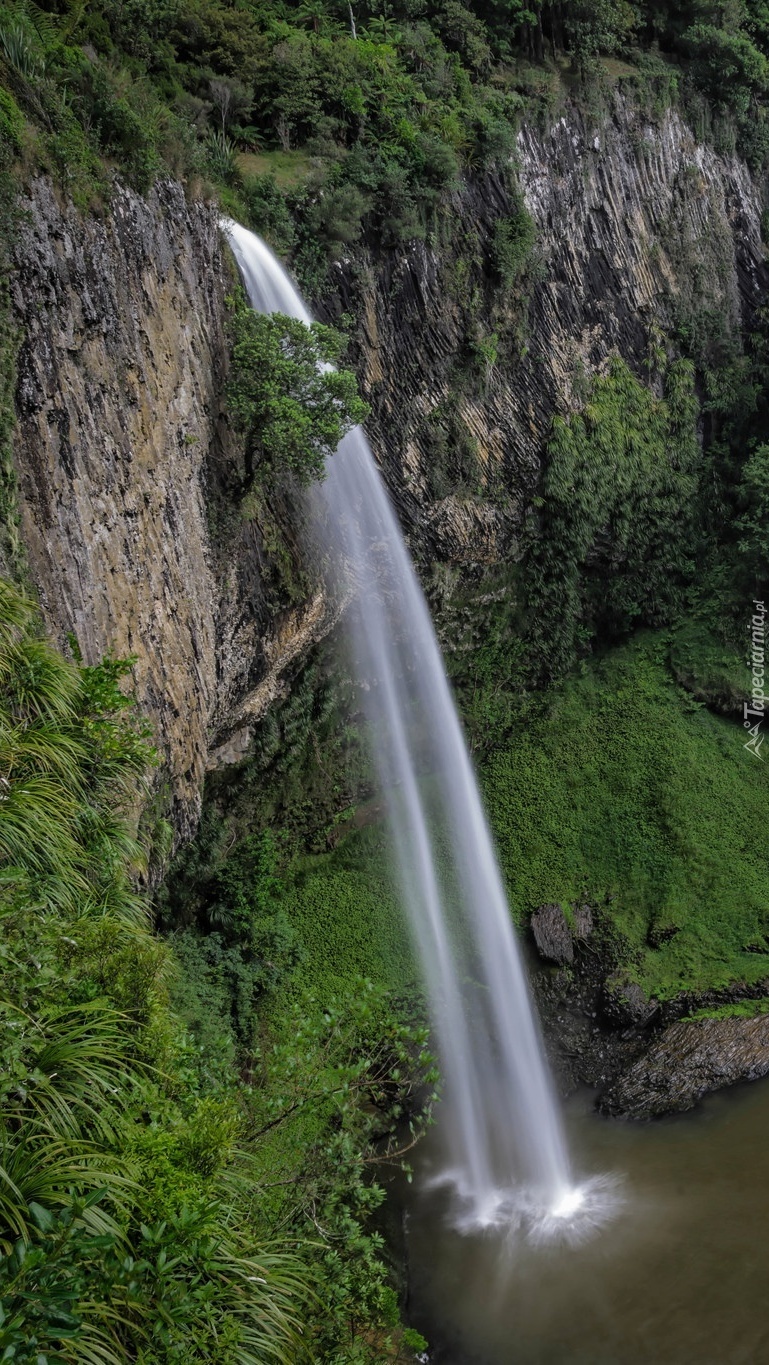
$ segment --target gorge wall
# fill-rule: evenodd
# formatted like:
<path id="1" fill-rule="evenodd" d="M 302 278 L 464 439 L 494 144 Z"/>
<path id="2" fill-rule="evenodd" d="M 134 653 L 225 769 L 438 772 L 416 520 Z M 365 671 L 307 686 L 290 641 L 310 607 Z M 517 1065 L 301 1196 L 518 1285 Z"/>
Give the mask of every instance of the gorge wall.
<path id="1" fill-rule="evenodd" d="M 140 704 L 154 721 L 180 837 L 194 829 L 204 771 L 245 752 L 252 723 L 286 686 L 284 668 L 330 627 L 323 589 L 306 583 L 289 598 L 275 588 L 275 537 L 283 532 L 275 509 L 244 519 L 228 500 L 227 471 L 236 459 L 221 400 L 227 365 L 224 300 L 229 278 L 215 212 L 170 183 L 159 184 L 146 199 L 119 188 L 104 215 L 82 218 L 41 178 L 29 186 L 17 251 L 12 300 L 21 331 L 15 457 L 29 570 L 55 637 L 74 632 L 86 663 L 109 651 L 137 656 L 133 681 Z M 761 237 L 761 199 L 743 163 L 699 145 L 675 112 L 651 123 L 618 97 L 611 113 L 595 130 L 572 109 L 545 132 L 526 127 L 519 135 L 520 184 L 538 233 L 533 269 L 522 286 L 503 290 L 493 263 L 494 224 L 515 209 L 503 179 L 474 175 L 455 192 L 448 240 L 419 242 L 396 251 L 358 250 L 335 268 L 322 312 L 329 319 L 349 310 L 357 318 L 356 360 L 372 413 L 370 435 L 419 561 L 464 566 L 510 560 L 540 477 L 543 444 L 553 412 L 577 403 L 588 379 L 617 350 L 639 373 L 657 332 L 708 307 L 737 327 L 745 321 L 768 282 Z"/>
<path id="2" fill-rule="evenodd" d="M 618 93 L 607 117 L 593 124 L 572 107 L 546 130 L 524 127 L 518 137 L 519 183 L 538 232 L 527 279 L 506 291 L 494 265 L 494 226 L 516 208 L 502 179 L 492 174 L 471 178 L 453 195 L 451 237 L 447 244 L 420 243 L 398 253 L 362 253 L 337 267 L 338 292 L 326 311 L 357 313 L 361 377 L 373 411 L 368 430 L 418 558 L 460 564 L 492 562 L 514 556 L 524 516 L 539 483 L 543 446 L 554 411 L 567 411 L 585 397 L 586 383 L 617 352 L 642 376 L 651 344 L 681 323 L 697 324 L 705 312 L 715 313 L 732 331 L 747 322 L 769 281 L 761 235 L 762 197 L 743 162 L 699 144 L 674 110 L 652 122 Z M 461 469 L 451 441 L 470 452 Z"/>
<path id="3" fill-rule="evenodd" d="M 125 189 L 115 190 L 107 215 L 84 218 L 57 197 L 49 181 L 39 178 L 29 187 L 17 249 L 12 303 L 23 335 L 18 365 L 17 422 L 14 449 L 29 569 L 49 627 L 60 643 L 73 632 L 86 663 L 94 663 L 108 651 L 137 658 L 132 678 L 139 704 L 153 721 L 177 831 L 184 838 L 195 829 L 204 771 L 242 708 L 258 716 L 279 691 L 282 666 L 323 627 L 323 594 L 290 605 L 274 588 L 274 565 L 266 543 L 273 528 L 258 517 L 243 519 L 227 504 L 226 473 L 237 462 L 221 406 L 227 366 L 224 300 L 230 280 L 216 214 L 210 206 L 187 200 L 180 185 L 160 183 L 145 200 Z"/>

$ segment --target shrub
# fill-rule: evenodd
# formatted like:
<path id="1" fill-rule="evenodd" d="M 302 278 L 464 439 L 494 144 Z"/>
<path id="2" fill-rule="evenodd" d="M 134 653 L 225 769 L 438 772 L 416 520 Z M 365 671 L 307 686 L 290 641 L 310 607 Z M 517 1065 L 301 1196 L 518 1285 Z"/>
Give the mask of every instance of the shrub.
<path id="1" fill-rule="evenodd" d="M 528 566 L 530 607 L 535 648 L 547 673 L 557 677 L 595 637 L 613 640 L 639 623 L 660 624 L 669 620 L 682 605 L 684 589 L 693 579 L 697 495 L 702 456 L 697 439 L 693 367 L 683 360 L 672 365 L 666 377 L 666 400 L 659 400 L 634 377 L 620 358 L 612 359 L 608 376 L 595 380 L 588 403 L 581 413 L 554 419 L 543 486 L 539 529 Z"/>
<path id="2" fill-rule="evenodd" d="M 151 754 L 142 723 L 132 723 L 119 684 L 129 665 L 112 659 L 86 670 L 67 662 L 37 634 L 37 610 L 20 593 L 0 580 L 0 848 L 4 856 L 0 900 L 4 950 L 0 963 L 0 1031 L 4 1072 L 0 1087 L 0 1347 L 7 1359 L 105 1362 L 142 1356 L 146 1361 L 218 1361 L 218 1328 L 225 1324 L 231 1361 L 300 1359 L 300 1317 L 308 1301 L 307 1270 L 294 1256 L 259 1244 L 244 1208 L 247 1194 L 234 1145 L 233 1101 L 199 1098 L 183 1071 L 184 1039 L 168 1005 L 162 977 L 169 953 L 151 931 L 129 876 L 136 851 L 122 814 L 136 803 L 138 777 Z"/>
<path id="3" fill-rule="evenodd" d="M 241 293 L 231 299 L 232 370 L 227 394 L 231 413 L 245 437 L 248 476 L 259 479 L 290 471 L 303 485 L 323 476 L 324 464 L 353 425 L 364 420 L 369 410 L 359 397 L 353 373 L 329 367 L 339 359 L 346 343 L 342 335 L 317 323 L 308 328 L 302 321 L 277 314 L 265 315 L 251 311 Z"/>
<path id="4" fill-rule="evenodd" d="M 296 229 L 286 199 L 278 187 L 274 175 L 269 173 L 261 176 L 250 176 L 243 179 L 240 194 L 248 213 L 249 225 L 280 254 L 287 255 L 293 248 L 296 237 Z"/>
<path id="5" fill-rule="evenodd" d="M 696 24 L 685 32 L 682 39 L 683 48 L 692 57 L 692 72 L 695 82 L 715 106 L 726 106 L 739 116 L 746 115 L 755 96 L 765 93 L 769 84 L 769 64 L 766 57 L 745 34 L 728 32 L 712 25 Z"/>
<path id="6" fill-rule="evenodd" d="M 526 269 L 536 237 L 536 225 L 526 209 L 522 197 L 518 194 L 512 211 L 509 216 L 500 219 L 495 222 L 492 243 L 492 261 L 500 281 L 506 290 L 512 289 L 520 279 Z"/>
<path id="7" fill-rule="evenodd" d="M 25 119 L 18 105 L 10 92 L 0 87 L 0 138 L 5 138 L 16 152 L 20 150 L 25 126 Z"/>

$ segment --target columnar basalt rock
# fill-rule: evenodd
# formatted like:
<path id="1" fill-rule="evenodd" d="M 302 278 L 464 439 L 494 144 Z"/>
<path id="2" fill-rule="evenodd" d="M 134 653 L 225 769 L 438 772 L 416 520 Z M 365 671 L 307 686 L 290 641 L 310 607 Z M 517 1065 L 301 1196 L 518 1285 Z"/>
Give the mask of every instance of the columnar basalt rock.
<path id="1" fill-rule="evenodd" d="M 259 718 L 259 686 L 268 675 L 272 684 L 262 708 L 281 690 L 281 668 L 295 657 L 295 632 L 305 648 L 324 628 L 323 605 L 315 594 L 310 624 L 266 588 L 272 566 L 257 519 L 241 520 L 232 506 L 224 535 L 211 535 L 213 493 L 221 470 L 234 457 L 221 403 L 227 363 L 224 298 L 230 283 L 216 213 L 209 205 L 187 200 L 181 185 L 160 182 L 145 199 L 118 187 L 104 216 L 84 216 L 58 199 L 48 179 L 36 179 L 28 189 L 12 288 L 22 341 L 19 359 L 15 448 L 24 536 L 32 579 L 39 593 L 47 624 L 60 643 L 72 631 L 87 664 L 109 651 L 137 658 L 132 677 L 138 702 L 153 721 L 178 833 L 183 838 L 195 828 L 205 767 L 255 689 L 249 717 Z"/>
<path id="2" fill-rule="evenodd" d="M 769 283 L 761 232 L 762 197 L 744 162 L 698 144 L 687 126 L 673 110 L 652 122 L 618 94 L 608 115 L 595 125 L 570 107 L 545 131 L 526 125 L 518 135 L 518 176 L 526 205 L 538 228 L 531 277 L 521 291 L 505 291 L 494 270 L 494 225 L 514 208 L 504 182 L 494 174 L 473 176 L 454 193 L 452 235 L 448 245 L 430 241 L 353 259 L 337 267 L 336 294 L 324 303 L 328 315 L 358 308 L 360 371 L 373 411 L 369 429 L 392 493 L 419 559 L 481 564 L 514 557 L 520 529 L 540 479 L 542 450 L 555 411 L 565 412 L 582 402 L 590 379 L 618 352 L 642 378 L 655 339 L 707 308 L 735 329 L 745 324 Z M 445 405 L 452 396 L 467 440 L 476 448 L 472 478 L 463 470 L 463 488 L 434 491 L 435 435 L 445 423 Z M 498 359 L 478 345 L 497 334 Z M 460 478 L 448 452 L 448 478 Z"/>
<path id="3" fill-rule="evenodd" d="M 71 630 L 89 663 L 108 650 L 136 656 L 134 681 L 139 702 L 154 720 L 182 837 L 194 828 L 205 767 L 243 756 L 255 721 L 287 685 L 285 671 L 330 625 L 316 581 L 282 596 L 270 548 L 282 509 L 244 520 L 219 486 L 233 454 L 221 402 L 227 362 L 223 318 L 228 279 L 215 209 L 187 199 L 180 185 L 160 182 L 145 199 L 118 187 L 104 212 L 83 217 L 40 178 L 28 187 L 12 296 L 21 333 L 15 452 L 29 565 L 50 628 L 60 640 Z M 588 378 L 616 351 L 642 373 L 650 338 L 684 312 L 706 306 L 741 324 L 768 283 L 760 232 L 761 197 L 742 162 L 701 147 L 674 112 L 651 123 L 620 99 L 596 130 L 570 109 L 546 131 L 523 128 L 518 149 L 521 188 L 538 230 L 535 270 L 523 293 L 503 291 L 492 260 L 495 224 L 513 208 L 505 181 L 494 174 L 473 175 L 454 193 L 451 241 L 425 241 L 390 251 L 367 250 L 338 265 L 323 315 L 358 314 L 356 356 L 364 390 L 372 405 L 371 436 L 393 498 L 420 563 L 493 566 L 514 559 L 522 526 L 541 478 L 543 447 L 554 412 L 576 404 Z M 222 509 L 226 527 L 211 528 Z"/>
<path id="4" fill-rule="evenodd" d="M 739 1082 L 758 1079 L 769 1074 L 769 1016 L 754 1018 L 715 1018 L 680 1021 L 662 1032 L 644 1053 L 601 1095 L 600 1106 L 603 1112 L 624 1117 L 645 1119 L 691 1108 L 710 1091 Z"/>

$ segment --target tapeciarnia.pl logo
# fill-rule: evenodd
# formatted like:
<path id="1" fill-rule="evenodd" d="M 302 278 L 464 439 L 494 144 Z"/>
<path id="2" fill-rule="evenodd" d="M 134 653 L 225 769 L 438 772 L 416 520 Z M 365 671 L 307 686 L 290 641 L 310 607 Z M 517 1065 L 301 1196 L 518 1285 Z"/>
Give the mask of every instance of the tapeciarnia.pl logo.
<path id="1" fill-rule="evenodd" d="M 761 732 L 765 712 L 766 698 L 764 690 L 765 672 L 765 629 L 766 609 L 763 601 L 754 600 L 753 605 L 754 611 L 748 628 L 751 639 L 747 663 L 751 676 L 751 701 L 743 703 L 744 727 L 749 732 L 749 739 L 743 744 L 747 751 L 759 759 L 763 759 L 761 748 L 764 736 Z"/>

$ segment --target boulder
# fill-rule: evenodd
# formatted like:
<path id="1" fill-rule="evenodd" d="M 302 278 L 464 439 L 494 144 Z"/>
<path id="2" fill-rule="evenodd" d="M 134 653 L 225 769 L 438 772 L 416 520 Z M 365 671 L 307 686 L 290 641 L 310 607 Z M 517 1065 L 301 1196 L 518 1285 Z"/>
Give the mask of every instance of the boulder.
<path id="1" fill-rule="evenodd" d="M 573 911 L 574 937 L 583 941 L 589 937 L 593 930 L 594 926 L 592 910 L 589 905 L 585 904 L 581 906 L 575 906 Z"/>
<path id="2" fill-rule="evenodd" d="M 539 907 L 532 916 L 531 926 L 538 952 L 546 960 L 562 965 L 572 964 L 574 957 L 574 945 L 572 932 L 561 905 L 549 904 Z"/>

